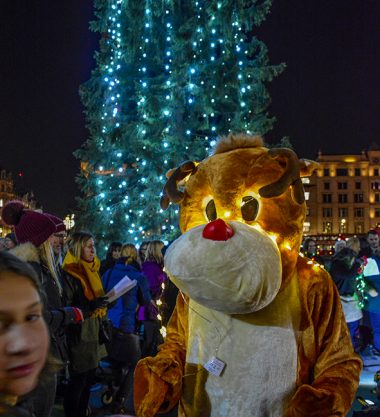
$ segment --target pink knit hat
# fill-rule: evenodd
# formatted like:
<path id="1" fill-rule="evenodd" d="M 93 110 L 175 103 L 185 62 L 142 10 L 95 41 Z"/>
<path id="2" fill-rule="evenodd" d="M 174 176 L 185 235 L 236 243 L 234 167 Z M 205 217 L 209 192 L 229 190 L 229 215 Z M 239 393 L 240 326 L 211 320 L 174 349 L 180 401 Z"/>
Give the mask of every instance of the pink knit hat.
<path id="1" fill-rule="evenodd" d="M 14 230 L 19 244 L 30 242 L 38 247 L 48 239 L 50 235 L 56 232 L 56 224 L 46 215 L 26 208 L 21 201 L 9 201 L 4 207 L 2 211 L 2 218 L 5 223 L 10 226 L 14 226 Z"/>
<path id="2" fill-rule="evenodd" d="M 44 213 L 45 215 L 49 217 L 50 220 L 52 220 L 56 227 L 56 233 L 58 232 L 62 232 L 66 231 L 66 227 L 62 219 L 56 216 L 49 213 Z"/>

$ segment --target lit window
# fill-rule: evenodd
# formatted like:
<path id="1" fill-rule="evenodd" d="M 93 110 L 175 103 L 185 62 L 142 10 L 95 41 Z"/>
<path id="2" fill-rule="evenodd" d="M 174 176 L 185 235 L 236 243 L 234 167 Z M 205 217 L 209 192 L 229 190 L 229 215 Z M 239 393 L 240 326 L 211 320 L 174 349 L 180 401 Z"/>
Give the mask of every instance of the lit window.
<path id="1" fill-rule="evenodd" d="M 354 228 L 355 226 L 355 233 L 359 234 L 364 233 L 364 223 L 360 222 L 356 222 L 358 223 L 355 223 Z"/>

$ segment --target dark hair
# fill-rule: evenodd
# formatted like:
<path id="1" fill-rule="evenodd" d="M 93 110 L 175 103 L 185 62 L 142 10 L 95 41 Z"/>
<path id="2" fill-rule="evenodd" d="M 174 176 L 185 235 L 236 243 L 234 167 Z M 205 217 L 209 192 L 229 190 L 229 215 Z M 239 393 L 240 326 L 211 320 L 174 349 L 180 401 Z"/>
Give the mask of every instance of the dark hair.
<path id="1" fill-rule="evenodd" d="M 308 252 L 309 250 L 309 246 L 310 242 L 312 242 L 316 243 L 315 239 L 311 238 L 306 238 L 303 243 L 302 246 L 304 252 Z"/>
<path id="2" fill-rule="evenodd" d="M 356 258 L 356 253 L 350 248 L 346 247 L 335 253 L 332 259 L 335 260 L 337 260 L 345 262 L 348 264 L 353 258 Z"/>
<path id="3" fill-rule="evenodd" d="M 372 229 L 367 232 L 367 236 L 372 235 L 378 235 L 377 231 L 373 229 Z"/>
<path id="4" fill-rule="evenodd" d="M 122 248 L 122 244 L 123 243 L 119 242 L 114 241 L 116 242 L 111 242 L 111 243 L 107 251 L 106 256 L 106 260 L 113 260 L 112 255 L 113 251 L 117 249 L 121 249 Z"/>
<path id="5" fill-rule="evenodd" d="M 148 240 L 143 240 L 140 245 L 138 250 L 138 254 L 140 258 L 140 261 L 143 262 L 145 261 L 145 255 L 143 253 L 143 249 L 146 255 L 147 248 L 149 244 L 152 241 Z"/>

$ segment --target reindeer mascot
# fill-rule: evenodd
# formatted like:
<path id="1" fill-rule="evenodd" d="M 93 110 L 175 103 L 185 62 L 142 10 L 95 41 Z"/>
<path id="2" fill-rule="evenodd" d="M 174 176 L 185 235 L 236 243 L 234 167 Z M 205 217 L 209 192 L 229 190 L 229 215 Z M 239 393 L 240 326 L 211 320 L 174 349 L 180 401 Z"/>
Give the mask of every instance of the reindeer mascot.
<path id="1" fill-rule="evenodd" d="M 179 416 L 184 417 L 318 417 L 346 416 L 358 385 L 361 362 L 353 351 L 337 292 L 331 279 L 325 270 L 299 254 L 305 215 L 304 193 L 301 177 L 311 175 L 316 163 L 301 160 L 289 149 L 266 149 L 261 138 L 243 135 L 231 135 L 220 141 L 213 155 L 199 163 L 187 162 L 171 172 L 161 202 L 162 208 L 167 208 L 169 201 L 180 204 L 180 225 L 183 233 L 169 248 L 165 257 L 166 272 L 181 291 L 167 330 L 167 337 L 156 357 L 148 357 L 139 362 L 135 374 L 135 406 L 138 417 L 151 417 L 169 410 L 179 401 Z"/>

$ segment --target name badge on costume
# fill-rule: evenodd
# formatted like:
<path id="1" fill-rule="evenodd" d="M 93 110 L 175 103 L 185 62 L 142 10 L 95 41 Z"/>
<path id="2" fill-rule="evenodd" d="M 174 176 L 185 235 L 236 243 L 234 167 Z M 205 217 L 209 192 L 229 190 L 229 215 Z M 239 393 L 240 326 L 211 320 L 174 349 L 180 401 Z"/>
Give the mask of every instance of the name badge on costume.
<path id="1" fill-rule="evenodd" d="M 224 369 L 226 365 L 226 363 L 219 359 L 215 357 L 214 357 L 209 360 L 209 362 L 208 360 L 204 366 L 207 371 L 211 374 L 216 376 L 220 376 Z"/>

